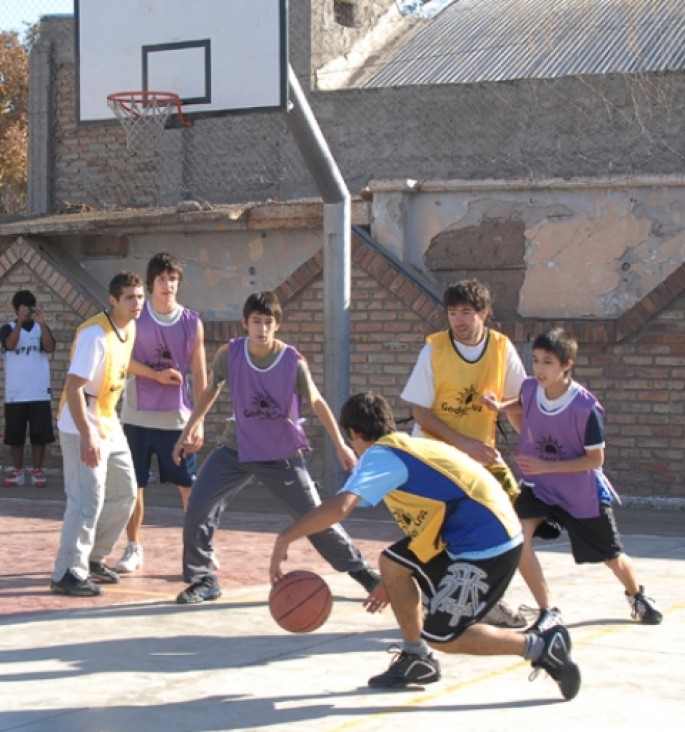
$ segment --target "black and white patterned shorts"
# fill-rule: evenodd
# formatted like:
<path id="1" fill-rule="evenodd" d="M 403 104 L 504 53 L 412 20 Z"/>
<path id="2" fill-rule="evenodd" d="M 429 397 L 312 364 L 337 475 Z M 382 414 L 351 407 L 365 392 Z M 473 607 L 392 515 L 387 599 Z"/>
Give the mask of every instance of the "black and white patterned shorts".
<path id="1" fill-rule="evenodd" d="M 453 559 L 445 551 L 426 563 L 422 563 L 408 547 L 410 539 L 407 537 L 384 550 L 383 554 L 389 559 L 410 568 L 423 594 L 424 618 L 422 637 L 432 643 L 448 642 L 458 637 L 470 626 L 480 621 L 504 594 L 518 566 L 521 550 L 520 545 L 496 557 L 480 560 Z"/>

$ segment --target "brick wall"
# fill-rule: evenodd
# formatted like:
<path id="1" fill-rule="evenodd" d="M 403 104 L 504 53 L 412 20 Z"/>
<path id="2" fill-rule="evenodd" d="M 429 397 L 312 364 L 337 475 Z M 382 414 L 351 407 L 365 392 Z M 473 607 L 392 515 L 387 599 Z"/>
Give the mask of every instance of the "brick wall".
<path id="1" fill-rule="evenodd" d="M 626 495 L 685 499 L 685 449 L 685 266 L 681 267 L 623 317 L 614 321 L 566 321 L 518 320 L 499 323 L 527 360 L 531 342 L 537 333 L 554 325 L 563 325 L 577 336 L 581 345 L 574 376 L 597 395 L 606 408 L 607 471 L 618 489 Z M 358 237 L 353 238 L 350 356 L 351 366 L 351 391 L 377 390 L 389 400 L 399 419 L 410 416 L 410 408 L 398 399 L 426 336 L 446 325 L 439 300 L 378 248 Z M 54 407 L 61 391 L 68 364 L 69 350 L 75 327 L 99 307 L 85 296 L 74 279 L 59 271 L 59 266 L 45 259 L 39 250 L 19 241 L 0 254 L 0 302 L 4 303 L 3 322 L 11 318 L 10 298 L 19 288 L 31 289 L 45 310 L 59 344 L 52 360 Z M 286 312 L 280 335 L 298 348 L 308 360 L 316 383 L 324 390 L 323 356 L 324 340 L 322 258 L 320 252 L 295 271 L 277 290 Z M 205 323 L 209 364 L 220 344 L 243 332 L 238 322 L 209 322 Z M 207 446 L 201 457 L 216 443 L 224 420 L 231 414 L 230 399 L 224 393 L 209 416 L 207 424 Z M 321 478 L 323 431 L 312 414 L 306 426 L 314 449 L 309 458 L 314 477 Z M 57 470 L 61 465 L 58 447 L 49 450 L 47 466 Z M 516 443 L 510 429 L 500 445 L 506 455 Z"/>
<path id="2" fill-rule="evenodd" d="M 383 257 L 356 239 L 353 249 L 350 355 L 350 392 L 373 390 L 383 394 L 388 399 L 399 418 L 410 416 L 410 408 L 398 399 L 426 335 L 443 326 L 442 312 L 435 301 L 424 294 Z M 284 308 L 284 319 L 278 336 L 297 348 L 307 360 L 316 384 L 323 393 L 325 387 L 324 360 L 324 338 L 322 256 L 317 255 L 295 272 L 277 291 Z M 313 449 L 307 458 L 313 473 L 319 479 L 323 471 L 322 440 L 328 439 L 313 412 L 308 410 L 306 428 Z M 238 323 L 207 323 L 206 327 L 207 355 L 210 363 L 217 348 L 229 337 L 243 334 Z M 207 423 L 206 432 L 211 439 L 231 412 L 229 399 L 222 395 Z M 414 308 L 422 309 L 427 318 L 415 312 Z"/>
<path id="3" fill-rule="evenodd" d="M 97 305 L 87 299 L 71 281 L 33 247 L 19 240 L 0 255 L 0 320 L 2 324 L 14 319 L 15 313 L 11 305 L 12 298 L 18 290 L 29 289 L 35 295 L 37 302 L 44 311 L 49 326 L 56 340 L 56 348 L 51 357 L 52 406 L 55 415 L 68 368 L 71 343 L 77 326 L 97 310 Z M 52 469 L 61 468 L 61 456 L 57 442 L 46 450 L 46 467 Z M 8 454 L 3 453 L 0 465 L 7 465 Z M 0 391 L 4 391 L 4 368 L 3 364 L 2 385 Z M 32 374 L 27 373 L 25 378 L 30 379 Z"/>
<path id="4" fill-rule="evenodd" d="M 525 359 L 536 334 L 560 324 L 579 338 L 580 348 L 574 376 L 600 399 L 606 410 L 606 470 L 619 492 L 629 495 L 685 499 L 685 449 L 685 271 L 682 267 L 627 315 L 616 321 L 562 321 L 524 320 L 502 322 L 497 325 L 510 336 Z M 389 400 L 399 420 L 410 416 L 410 409 L 399 397 L 427 335 L 446 326 L 439 302 L 405 277 L 390 260 L 357 239 L 353 251 L 350 362 L 351 392 L 370 389 L 381 393 Z M 279 289 L 286 313 L 280 337 L 298 347 L 309 362 L 315 381 L 323 389 L 323 290 L 319 257 L 314 258 Z M 313 417 L 307 427 L 314 450 L 308 458 L 314 474 L 320 476 L 323 431 Z M 500 448 L 507 458 L 515 447 L 517 437 L 505 424 L 504 436 L 500 436 Z M 231 412 L 226 399 L 210 423 L 216 424 Z M 224 340 L 208 341 L 208 356 Z M 207 334 L 214 332 L 210 323 Z"/>
<path id="5" fill-rule="evenodd" d="M 682 174 L 682 127 L 685 75 L 676 71 L 657 74 L 619 74 L 582 77 L 450 85 L 392 87 L 311 93 L 308 100 L 350 191 L 357 194 L 372 180 L 414 179 L 419 180 L 538 180 L 602 176 Z M 53 87 L 39 98 L 54 98 L 54 153 L 49 170 L 34 172 L 48 182 L 53 211 L 68 202 L 102 207 L 131 204 L 152 205 L 159 194 L 171 205 L 187 197 L 189 184 L 192 197 L 216 203 L 310 197 L 318 193 L 282 115 L 247 114 L 199 121 L 183 135 L 180 130 L 169 130 L 163 135 L 161 159 L 128 155 L 123 132 L 117 124 L 76 126 L 74 31 L 71 19 L 52 17 L 41 23 L 41 39 L 52 47 L 51 69 L 37 78 Z M 291 52 L 300 59 L 307 54 L 310 39 L 295 33 L 291 38 Z M 165 190 L 157 192 L 159 171 Z M 303 19 L 300 31 L 306 34 L 309 26 Z"/>
<path id="6" fill-rule="evenodd" d="M 685 455 L 685 294 L 681 294 L 671 304 L 648 321 L 626 340 L 615 344 L 582 344 L 575 377 L 601 398 L 606 411 L 607 470 L 619 491 L 637 495 L 657 494 L 666 497 L 683 497 L 685 493 L 684 479 Z"/>

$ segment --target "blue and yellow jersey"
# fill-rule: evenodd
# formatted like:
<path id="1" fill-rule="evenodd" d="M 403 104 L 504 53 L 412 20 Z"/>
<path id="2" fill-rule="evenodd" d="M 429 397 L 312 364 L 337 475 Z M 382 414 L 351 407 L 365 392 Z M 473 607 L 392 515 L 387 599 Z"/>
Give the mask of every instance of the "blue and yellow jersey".
<path id="1" fill-rule="evenodd" d="M 521 527 L 510 501 L 498 482 L 485 468 L 460 451 L 442 442 L 394 433 L 382 438 L 363 454 L 354 472 L 340 491 L 353 493 L 361 498 L 360 505 L 376 505 L 383 499 L 398 525 L 411 539 L 410 548 L 424 563 L 445 549 L 453 558 L 482 559 L 499 555 L 522 543 Z"/>

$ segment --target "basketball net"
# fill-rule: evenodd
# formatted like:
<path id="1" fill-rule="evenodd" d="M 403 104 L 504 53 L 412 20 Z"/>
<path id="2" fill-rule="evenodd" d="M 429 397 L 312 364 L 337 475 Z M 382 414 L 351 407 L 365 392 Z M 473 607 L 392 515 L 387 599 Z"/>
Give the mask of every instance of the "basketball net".
<path id="1" fill-rule="evenodd" d="M 165 126 L 170 114 L 176 111 L 182 126 L 192 126 L 183 117 L 182 104 L 178 95 L 169 92 L 147 91 L 136 91 L 134 92 L 121 92 L 108 95 L 107 102 L 109 107 L 122 124 L 125 132 L 129 151 L 135 154 L 141 151 L 156 153 L 160 149 L 162 136 Z"/>

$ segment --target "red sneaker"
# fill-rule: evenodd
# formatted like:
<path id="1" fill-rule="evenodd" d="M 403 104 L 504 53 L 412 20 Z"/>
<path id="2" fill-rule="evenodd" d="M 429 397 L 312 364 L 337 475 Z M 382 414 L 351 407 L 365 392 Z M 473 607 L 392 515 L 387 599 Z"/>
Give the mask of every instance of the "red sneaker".
<path id="1" fill-rule="evenodd" d="M 7 475 L 4 480 L 4 486 L 9 487 L 16 486 L 20 486 L 24 485 L 25 479 L 24 470 L 22 469 L 13 468 Z"/>
<path id="2" fill-rule="evenodd" d="M 39 488 L 43 488 L 47 486 L 47 480 L 44 473 L 42 469 L 34 468 L 31 474 L 31 478 L 33 486 Z"/>

